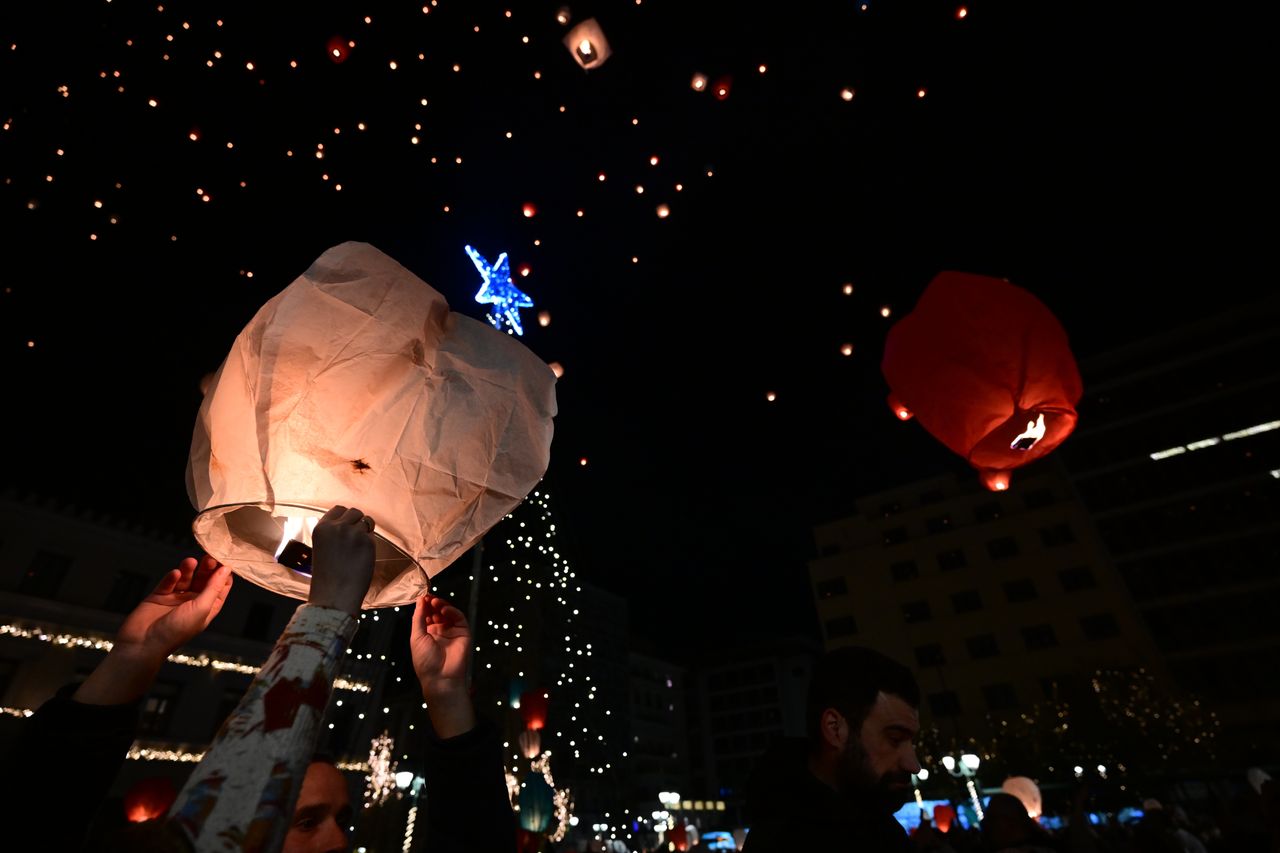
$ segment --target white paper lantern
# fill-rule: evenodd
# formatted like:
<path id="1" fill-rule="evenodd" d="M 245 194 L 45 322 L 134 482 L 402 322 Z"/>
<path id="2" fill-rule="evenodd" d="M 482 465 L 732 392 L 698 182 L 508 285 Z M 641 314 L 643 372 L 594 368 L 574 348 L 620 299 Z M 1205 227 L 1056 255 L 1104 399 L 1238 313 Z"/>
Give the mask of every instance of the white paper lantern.
<path id="1" fill-rule="evenodd" d="M 534 759 L 541 753 L 540 734 L 539 730 L 527 729 L 519 733 L 518 740 L 522 755 L 528 759 Z"/>
<path id="2" fill-rule="evenodd" d="M 1027 777 L 1008 777 L 1003 783 L 1002 787 L 1003 791 L 1016 797 L 1026 809 L 1029 817 L 1038 820 L 1042 813 L 1042 800 L 1040 790 L 1035 782 Z"/>
<path id="3" fill-rule="evenodd" d="M 564 37 L 563 42 L 577 63 L 585 70 L 591 70 L 604 64 L 611 54 L 610 45 L 601 27 L 593 17 L 579 23 Z"/>
<path id="4" fill-rule="evenodd" d="M 546 471 L 556 409 L 553 372 L 517 339 L 450 310 L 442 295 L 368 243 L 347 242 L 327 251 L 298 279 L 262 307 L 237 338 L 209 388 L 197 418 L 187 472 L 188 493 L 198 513 L 192 528 L 202 548 L 250 581 L 294 599 L 308 597 L 310 529 L 331 505 L 357 506 L 376 521 L 375 577 L 362 606 L 369 608 L 408 604 L 427 588 L 428 579 L 447 567 L 526 496 Z"/>

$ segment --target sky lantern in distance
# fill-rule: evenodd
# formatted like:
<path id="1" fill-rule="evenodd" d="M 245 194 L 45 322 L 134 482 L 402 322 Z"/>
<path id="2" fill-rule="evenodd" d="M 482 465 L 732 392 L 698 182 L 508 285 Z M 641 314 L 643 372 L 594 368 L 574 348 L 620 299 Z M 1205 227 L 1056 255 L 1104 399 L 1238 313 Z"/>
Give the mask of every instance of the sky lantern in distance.
<path id="1" fill-rule="evenodd" d="M 172 781 L 165 777 L 149 777 L 136 782 L 124 796 L 123 803 L 126 819 L 130 822 L 138 823 L 162 818 L 176 799 L 177 791 Z"/>
<path id="2" fill-rule="evenodd" d="M 584 70 L 591 70 L 600 66 L 607 60 L 611 52 L 607 38 L 595 18 L 589 18 L 575 25 L 563 39 L 565 46 Z"/>
<path id="3" fill-rule="evenodd" d="M 409 604 L 428 587 L 428 579 L 443 570 L 524 499 L 547 470 L 555 410 L 554 375 L 548 365 L 514 337 L 450 309 L 440 293 L 368 243 L 348 242 L 329 249 L 289 286 L 268 301 L 243 329 L 209 386 L 196 419 L 187 468 L 188 494 L 197 512 L 192 531 L 202 547 L 245 579 L 285 596 L 305 600 L 309 594 L 311 533 L 321 515 L 334 505 L 360 508 L 374 520 L 375 570 L 364 608 Z"/>
<path id="4" fill-rule="evenodd" d="M 336 64 L 340 64 L 346 60 L 350 54 L 350 46 L 348 40 L 340 36 L 335 35 L 326 42 L 326 53 L 331 61 Z"/>
<path id="5" fill-rule="evenodd" d="M 548 713 L 548 696 L 545 690 L 531 690 L 524 693 L 520 699 L 520 714 L 528 730 L 539 731 L 545 727 Z"/>
<path id="6" fill-rule="evenodd" d="M 1012 470 L 1047 454 L 1071 434 L 1077 421 L 1075 406 L 1082 394 L 1081 378 L 1065 332 L 1055 316 L 1029 292 L 1001 279 L 945 270 L 932 280 L 912 312 L 892 326 L 886 341 L 882 369 L 890 388 L 889 406 L 902 421 L 914 417 L 928 432 L 975 467 L 986 487 L 998 492 L 1009 488 Z"/>

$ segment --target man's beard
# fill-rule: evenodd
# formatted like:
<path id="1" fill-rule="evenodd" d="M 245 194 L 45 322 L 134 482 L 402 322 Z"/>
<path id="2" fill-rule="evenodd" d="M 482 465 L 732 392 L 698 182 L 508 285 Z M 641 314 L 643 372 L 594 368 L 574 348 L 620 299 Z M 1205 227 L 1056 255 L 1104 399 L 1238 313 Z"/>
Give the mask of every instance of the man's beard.
<path id="1" fill-rule="evenodd" d="M 841 793 L 853 800 L 860 807 L 868 807 L 872 810 L 892 814 L 912 798 L 911 775 L 900 771 L 889 771 L 877 777 L 861 744 L 856 738 L 850 737 L 840 757 L 837 774 Z"/>

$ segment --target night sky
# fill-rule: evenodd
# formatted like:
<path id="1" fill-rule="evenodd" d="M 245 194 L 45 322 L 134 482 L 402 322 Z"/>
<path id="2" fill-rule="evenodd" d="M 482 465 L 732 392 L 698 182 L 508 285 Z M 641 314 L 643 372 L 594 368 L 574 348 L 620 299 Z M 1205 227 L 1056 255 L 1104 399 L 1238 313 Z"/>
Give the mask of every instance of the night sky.
<path id="1" fill-rule="evenodd" d="M 371 242 L 442 292 L 455 310 L 480 318 L 479 279 L 462 245 L 531 268 L 517 283 L 538 305 L 525 313 L 526 345 L 564 368 L 548 479 L 569 556 L 584 577 L 630 599 L 633 630 L 679 658 L 748 634 L 817 630 L 806 589 L 811 526 L 849 509 L 855 496 L 964 465 L 915 425 L 893 421 L 878 366 L 885 333 L 941 269 L 1001 276 L 1037 294 L 1060 318 L 1081 358 L 1273 287 L 1262 257 L 1275 145 L 1265 121 L 1260 24 L 1204 8 L 1118 13 L 1104 4 L 891 2 L 570 4 L 571 24 L 596 16 L 614 51 L 602 68 L 583 72 L 565 47 L 556 4 L 417 4 L 285 3 L 157 4 L 98 2 L 6 5 L 0 16 L 0 212 L 4 235 L 0 335 L 5 463 L 0 486 L 96 508 L 180 533 L 193 517 L 182 479 L 203 376 L 216 368 L 245 322 L 327 248 L 349 239 Z M 328 53 L 334 38 L 349 45 L 342 63 Z"/>

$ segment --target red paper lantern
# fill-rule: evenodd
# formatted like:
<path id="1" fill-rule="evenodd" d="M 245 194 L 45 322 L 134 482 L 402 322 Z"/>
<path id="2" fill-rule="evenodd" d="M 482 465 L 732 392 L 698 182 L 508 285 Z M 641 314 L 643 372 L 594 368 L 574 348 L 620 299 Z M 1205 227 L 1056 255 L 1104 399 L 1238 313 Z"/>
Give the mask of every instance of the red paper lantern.
<path id="1" fill-rule="evenodd" d="M 547 692 L 540 690 L 535 691 L 527 691 L 520 696 L 520 712 L 527 729 L 537 731 L 543 729 L 546 723 L 548 704 Z"/>
<path id="2" fill-rule="evenodd" d="M 126 819 L 131 822 L 138 823 L 163 817 L 176 799 L 177 792 L 172 781 L 165 777 L 149 777 L 134 784 L 124 796 L 123 803 Z"/>
<path id="3" fill-rule="evenodd" d="M 680 851 L 687 851 L 689 847 L 689 839 L 686 825 L 682 823 L 677 823 L 666 835 L 667 841 L 674 845 L 675 850 Z"/>
<path id="4" fill-rule="evenodd" d="M 980 471 L 987 487 L 997 491 L 1009 488 L 1010 471 L 1046 455 L 1072 433 L 1077 420 L 1075 406 L 1082 393 L 1082 382 L 1064 330 L 1052 313 L 1030 293 L 1003 280 L 947 270 L 934 278 L 913 310 L 889 331 L 881 369 L 892 391 L 888 403 L 899 419 L 914 417 L 929 432 Z"/>
<path id="5" fill-rule="evenodd" d="M 956 817 L 956 811 L 953 806 L 946 804 L 940 804 L 935 807 L 933 811 L 933 821 L 934 825 L 940 832 L 947 833 Z"/>
<path id="6" fill-rule="evenodd" d="M 727 99 L 731 92 L 732 84 L 732 78 L 729 76 L 724 76 L 717 80 L 712 89 L 714 95 L 717 100 L 723 101 Z"/>

